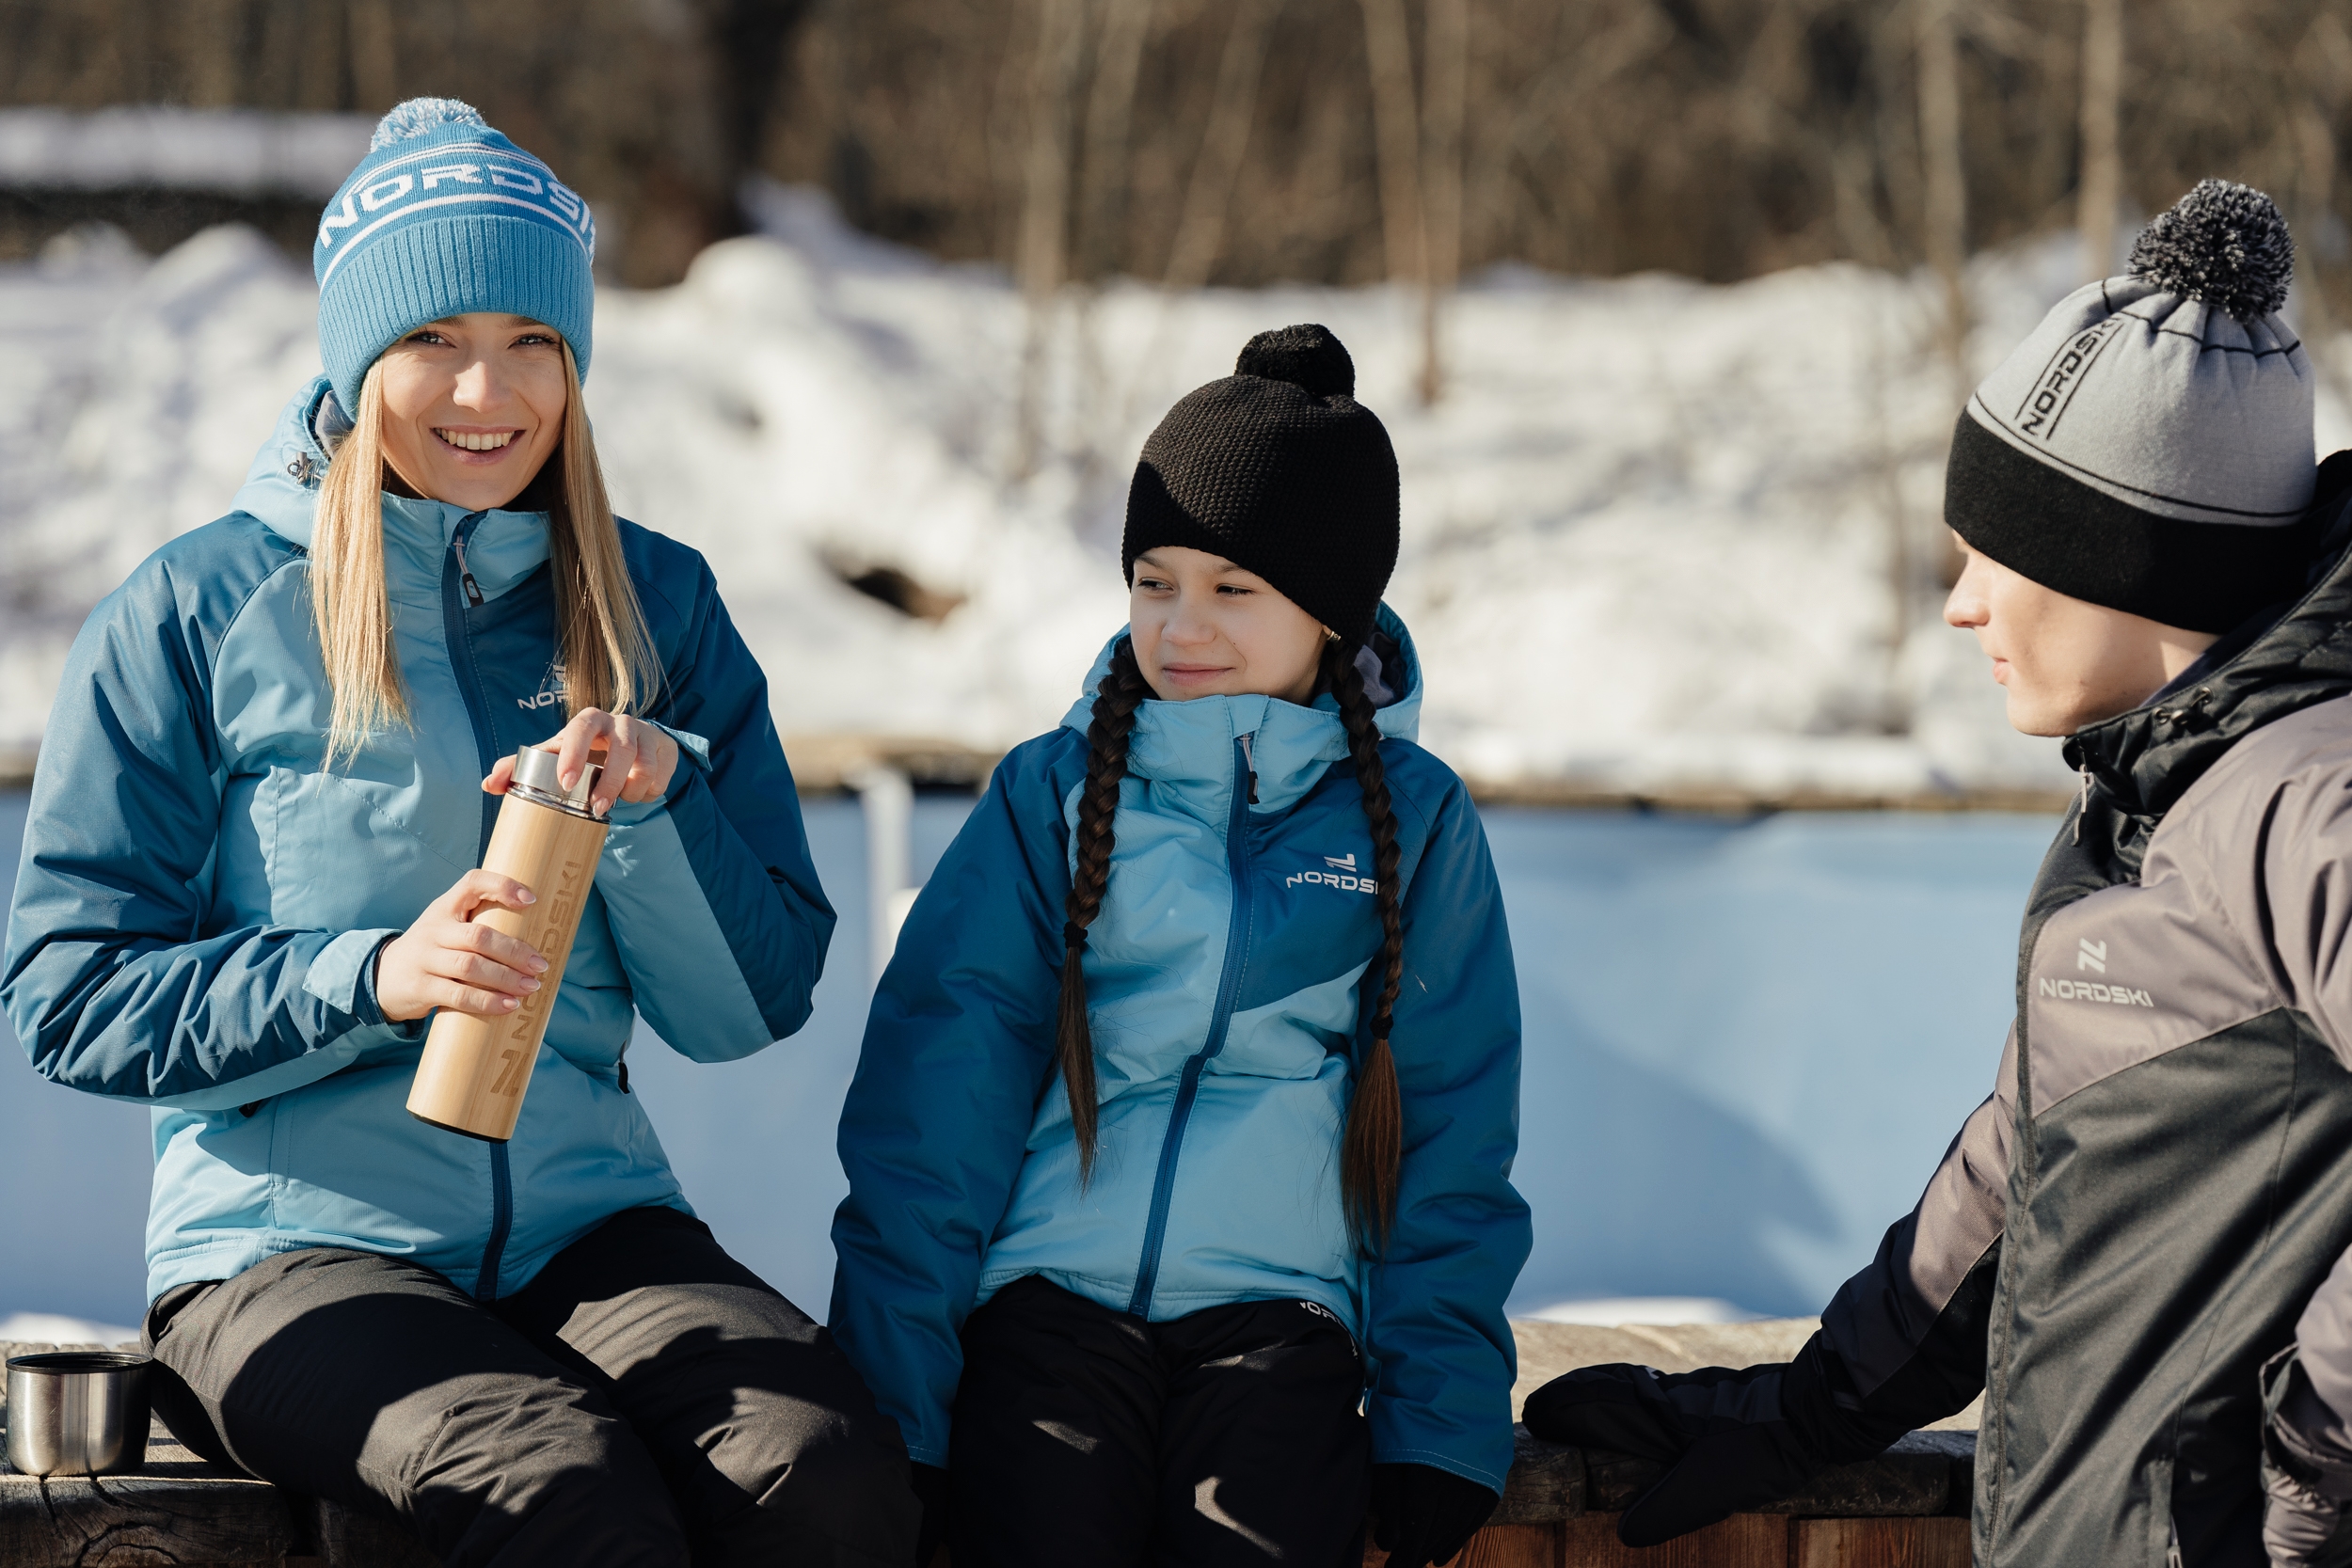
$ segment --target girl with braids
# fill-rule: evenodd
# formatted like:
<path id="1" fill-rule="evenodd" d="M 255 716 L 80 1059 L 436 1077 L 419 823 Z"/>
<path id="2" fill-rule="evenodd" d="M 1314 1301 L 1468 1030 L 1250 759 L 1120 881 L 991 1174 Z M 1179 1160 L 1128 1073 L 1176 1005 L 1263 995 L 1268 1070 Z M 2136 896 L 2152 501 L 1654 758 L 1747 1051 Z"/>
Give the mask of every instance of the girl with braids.
<path id="1" fill-rule="evenodd" d="M 1353 364 L 1327 330 L 1303 325 L 1252 339 L 1232 375 L 1180 401 L 1147 444 L 1131 489 L 1124 545 L 1132 610 L 1061 728 L 1012 751 L 914 909 L 877 995 L 839 1136 L 851 1190 L 837 1217 L 833 1330 L 908 1442 L 930 1544 L 950 1540 L 957 1568 L 1358 1562 L 1368 1512 L 1395 1568 L 1449 1560 L 1493 1510 L 1511 1459 L 1512 1339 L 1502 1305 L 1531 1243 L 1527 1208 L 1507 1181 L 1516 1143 L 1519 1019 L 1507 930 L 1481 826 L 1459 780 L 1414 743 L 1422 678 L 1406 627 L 1378 601 L 1398 550 L 1397 466 L 1381 423 L 1353 399 Z"/>

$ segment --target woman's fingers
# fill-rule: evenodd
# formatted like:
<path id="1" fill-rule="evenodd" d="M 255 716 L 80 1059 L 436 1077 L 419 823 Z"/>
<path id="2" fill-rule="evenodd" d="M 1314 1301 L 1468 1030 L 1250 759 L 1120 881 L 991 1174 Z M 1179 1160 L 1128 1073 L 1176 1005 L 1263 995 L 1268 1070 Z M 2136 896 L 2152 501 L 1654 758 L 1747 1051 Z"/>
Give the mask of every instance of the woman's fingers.
<path id="1" fill-rule="evenodd" d="M 592 752 L 611 749 L 616 716 L 600 709 L 586 708 L 574 715 L 556 737 L 559 781 L 566 791 L 576 786 L 583 769 L 593 760 Z"/>
<path id="2" fill-rule="evenodd" d="M 535 975 L 482 956 L 455 948 L 442 948 L 426 960 L 427 972 L 447 980 L 512 998 L 527 995 L 539 990 L 543 982 Z"/>
<path id="3" fill-rule="evenodd" d="M 485 924 L 474 922 L 465 924 L 446 945 L 476 955 L 527 975 L 542 974 L 549 967 L 548 960 L 522 940 Z"/>
<path id="4" fill-rule="evenodd" d="M 651 798 L 644 790 L 644 782 L 658 757 L 659 730 L 642 721 L 626 716 L 615 717 L 605 767 L 592 798 L 592 810 L 600 816 L 608 814 L 615 801 L 624 798 L 636 801 Z"/>
<path id="5" fill-rule="evenodd" d="M 443 897 L 444 912 L 453 919 L 468 923 L 482 908 L 496 907 L 519 911 L 536 902 L 536 895 L 528 885 L 514 878 L 479 868 L 460 879 Z"/>
<path id="6" fill-rule="evenodd" d="M 513 1013 L 520 1005 L 519 999 L 513 996 L 471 987 L 443 978 L 436 978 L 427 982 L 426 987 L 432 1006 L 479 1016 L 497 1016 Z"/>
<path id="7" fill-rule="evenodd" d="M 641 722 L 637 756 L 618 798 L 634 803 L 660 799 L 666 792 L 677 762 L 676 742 L 657 725 Z"/>
<path id="8" fill-rule="evenodd" d="M 510 754 L 500 758 L 483 783 L 482 786 L 485 792 L 496 795 L 503 795 L 511 785 L 515 768 L 515 757 Z"/>

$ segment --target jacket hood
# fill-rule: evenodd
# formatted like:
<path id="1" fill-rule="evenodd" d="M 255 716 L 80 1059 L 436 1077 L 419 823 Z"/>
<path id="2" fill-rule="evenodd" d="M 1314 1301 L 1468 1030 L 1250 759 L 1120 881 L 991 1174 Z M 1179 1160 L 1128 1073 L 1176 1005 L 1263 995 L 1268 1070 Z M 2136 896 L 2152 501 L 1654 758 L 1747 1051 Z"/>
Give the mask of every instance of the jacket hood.
<path id="1" fill-rule="evenodd" d="M 2064 747 L 2068 763 L 2095 779 L 2126 816 L 2160 817 L 2235 743 L 2261 727 L 2317 704 L 2352 692 L 2352 453 L 2339 453 L 2323 467 L 2313 515 L 2319 540 L 2307 591 L 2288 607 L 2263 611 L 2216 643 L 2198 663 L 2141 706 L 2077 732 Z"/>
<path id="2" fill-rule="evenodd" d="M 437 594 L 443 560 L 454 540 L 464 536 L 468 567 L 486 598 L 494 598 L 529 576 L 550 554 L 547 513 L 501 510 L 471 512 L 452 502 L 401 497 L 386 492 L 382 499 L 389 587 L 395 597 Z M 319 489 L 331 458 L 318 433 L 332 388 L 327 377 L 320 374 L 292 398 L 256 455 L 231 508 L 256 517 L 273 532 L 308 551 L 311 541 Z"/>
<path id="3" fill-rule="evenodd" d="M 1146 701 L 1138 707 L 1130 739 L 1130 774 L 1174 787 L 1189 784 L 1219 788 L 1232 777 L 1232 745 L 1239 736 L 1250 736 L 1250 760 L 1257 789 L 1253 809 L 1265 813 L 1284 809 L 1302 797 L 1332 764 L 1348 756 L 1346 734 L 1333 696 L 1326 692 L 1305 706 L 1266 695 L 1206 696 L 1184 702 Z M 1385 738 L 1416 740 L 1422 692 L 1418 653 L 1401 618 L 1383 602 L 1365 650 L 1379 661 L 1379 690 L 1374 691 L 1376 725 Z M 1127 629 L 1123 627 L 1103 646 L 1062 725 L 1083 735 L 1090 725 L 1095 691 Z"/>

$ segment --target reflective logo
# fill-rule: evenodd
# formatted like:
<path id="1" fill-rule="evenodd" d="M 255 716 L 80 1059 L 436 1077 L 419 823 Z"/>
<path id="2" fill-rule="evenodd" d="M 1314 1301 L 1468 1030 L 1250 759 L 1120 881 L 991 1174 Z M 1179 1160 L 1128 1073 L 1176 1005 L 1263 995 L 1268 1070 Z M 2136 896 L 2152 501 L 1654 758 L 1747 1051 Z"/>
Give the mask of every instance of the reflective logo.
<path id="1" fill-rule="evenodd" d="M 2097 982 L 2042 978 L 2038 982 L 2038 995 L 2049 998 L 2153 1008 L 2154 1005 L 2149 991 Z"/>
<path id="2" fill-rule="evenodd" d="M 2088 939 L 2083 939 L 2078 942 L 2077 969 L 2094 971 L 2101 974 L 2106 973 L 2107 945 L 2105 942 L 2094 943 Z"/>
<path id="3" fill-rule="evenodd" d="M 1356 857 L 1352 853 L 1344 858 L 1324 857 L 1325 865 L 1333 869 L 1322 871 L 1311 870 L 1291 875 L 1285 880 L 1284 886 L 1322 885 L 1345 893 L 1359 893 L 1369 895 L 1377 894 L 1377 882 L 1375 877 L 1356 875 Z"/>

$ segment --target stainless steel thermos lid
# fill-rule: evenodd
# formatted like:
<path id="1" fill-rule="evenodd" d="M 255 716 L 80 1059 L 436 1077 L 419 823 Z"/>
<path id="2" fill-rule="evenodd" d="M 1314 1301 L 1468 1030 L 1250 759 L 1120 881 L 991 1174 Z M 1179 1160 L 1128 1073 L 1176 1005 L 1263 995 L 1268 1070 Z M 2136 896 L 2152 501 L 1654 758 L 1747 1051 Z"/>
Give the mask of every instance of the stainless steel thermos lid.
<path id="1" fill-rule="evenodd" d="M 584 765 L 577 784 L 569 790 L 564 789 L 559 777 L 559 753 L 527 745 L 517 751 L 513 784 L 536 801 L 583 816 L 594 816 L 589 800 L 602 769 L 597 764 Z"/>
<path id="2" fill-rule="evenodd" d="M 143 1465 L 150 1425 L 149 1356 L 135 1353 L 67 1353 L 28 1354 L 7 1360 L 7 1457 L 11 1466 L 26 1476 L 108 1475 L 137 1472 Z"/>

